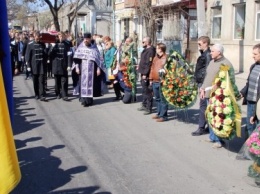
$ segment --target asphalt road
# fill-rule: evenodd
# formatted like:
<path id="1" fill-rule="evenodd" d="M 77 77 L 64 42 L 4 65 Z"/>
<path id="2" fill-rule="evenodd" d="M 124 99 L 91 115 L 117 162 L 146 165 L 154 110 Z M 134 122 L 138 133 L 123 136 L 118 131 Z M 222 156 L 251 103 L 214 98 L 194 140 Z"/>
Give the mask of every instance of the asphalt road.
<path id="1" fill-rule="evenodd" d="M 140 105 L 141 97 L 139 93 L 137 98 L 139 102 L 127 105 L 119 101 L 111 101 L 115 97 L 111 89 L 108 94 L 94 100 L 94 106 L 83 108 L 77 98 L 70 95 L 70 101 L 66 102 L 55 98 L 53 85 L 54 79 L 48 79 L 48 102 L 43 102 L 34 99 L 32 80 L 24 80 L 24 74 L 14 77 L 14 89 L 15 111 L 14 124 L 13 128 L 15 141 L 22 174 L 22 181 L 11 194 L 33 194 L 56 193 L 69 194 L 73 193 L 100 194 L 213 194 L 230 194 L 259 193 L 260 189 L 253 186 L 250 178 L 247 177 L 247 168 L 253 162 L 237 160 L 235 158 L 245 139 L 237 138 L 226 143 L 225 148 L 213 149 L 211 144 L 204 141 L 208 135 L 196 137 L 191 136 L 191 132 L 197 129 L 198 115 L 198 103 L 186 111 L 169 110 L 170 120 L 162 123 L 158 123 L 151 119 L 151 115 L 146 116 L 136 110 Z M 238 76 L 237 82 L 240 88 L 246 81 Z M 243 107 L 243 117 L 245 117 L 245 107 Z"/>

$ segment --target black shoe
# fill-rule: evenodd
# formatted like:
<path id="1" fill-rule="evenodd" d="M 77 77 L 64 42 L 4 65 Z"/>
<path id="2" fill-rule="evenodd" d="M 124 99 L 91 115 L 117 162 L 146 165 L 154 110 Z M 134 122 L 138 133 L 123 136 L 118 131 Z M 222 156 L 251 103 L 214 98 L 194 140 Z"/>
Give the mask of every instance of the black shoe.
<path id="1" fill-rule="evenodd" d="M 139 111 L 146 111 L 147 110 L 144 106 L 142 106 L 136 109 Z"/>
<path id="2" fill-rule="evenodd" d="M 49 91 L 51 89 L 46 88 L 45 91 Z"/>
<path id="3" fill-rule="evenodd" d="M 46 102 L 47 101 L 45 97 L 41 97 L 40 100 L 41 101 L 45 101 Z"/>
<path id="4" fill-rule="evenodd" d="M 85 102 L 83 102 L 80 104 L 84 107 L 88 107 L 89 105 Z"/>
<path id="5" fill-rule="evenodd" d="M 57 99 L 61 99 L 61 95 L 57 95 L 56 97 Z"/>
<path id="6" fill-rule="evenodd" d="M 68 97 L 64 97 L 63 100 L 65 101 L 69 101 Z"/>
<path id="7" fill-rule="evenodd" d="M 122 99 L 121 95 L 120 97 L 117 97 L 112 100 L 114 101 L 118 101 Z"/>
<path id="8" fill-rule="evenodd" d="M 143 114 L 146 115 L 152 114 L 152 111 L 150 110 L 145 110 Z"/>
<path id="9" fill-rule="evenodd" d="M 190 134 L 193 136 L 198 136 L 209 133 L 203 128 L 200 128 Z"/>

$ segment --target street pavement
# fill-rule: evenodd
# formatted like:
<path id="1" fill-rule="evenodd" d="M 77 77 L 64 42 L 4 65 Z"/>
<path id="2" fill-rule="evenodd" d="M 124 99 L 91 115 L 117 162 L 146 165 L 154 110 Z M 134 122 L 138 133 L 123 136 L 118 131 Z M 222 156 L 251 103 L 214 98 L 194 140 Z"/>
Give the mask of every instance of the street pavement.
<path id="1" fill-rule="evenodd" d="M 252 180 L 247 177 L 247 170 L 252 161 L 246 160 L 236 160 L 236 156 L 244 142 L 244 131 L 242 138 L 236 138 L 230 141 L 226 141 L 225 147 L 220 149 L 212 149 L 212 144 L 204 141 L 209 135 L 194 137 L 190 134 L 197 129 L 198 117 L 198 102 L 192 107 L 185 111 L 169 110 L 169 122 L 158 123 L 151 119 L 152 115 L 143 115 L 143 112 L 137 111 L 141 101 L 140 86 L 138 88 L 137 102 L 132 104 L 124 104 L 120 101 L 113 101 L 114 95 L 113 90 L 110 89 L 108 94 L 94 99 L 94 105 L 90 107 L 83 107 L 75 96 L 71 96 L 72 90 L 70 77 L 70 102 L 55 98 L 54 89 L 54 79 L 48 79 L 48 102 L 43 102 L 34 99 L 32 80 L 26 80 L 23 74 L 14 77 L 14 94 L 15 112 L 13 130 L 22 176 L 21 182 L 11 194 L 43 194 L 47 193 L 60 194 L 82 193 L 91 194 L 207 194 L 232 194 L 259 193 L 260 189 L 254 186 Z M 237 84 L 240 90 L 245 83 L 247 74 L 236 74 Z M 245 121 L 246 107 L 242 105 L 243 125 Z"/>

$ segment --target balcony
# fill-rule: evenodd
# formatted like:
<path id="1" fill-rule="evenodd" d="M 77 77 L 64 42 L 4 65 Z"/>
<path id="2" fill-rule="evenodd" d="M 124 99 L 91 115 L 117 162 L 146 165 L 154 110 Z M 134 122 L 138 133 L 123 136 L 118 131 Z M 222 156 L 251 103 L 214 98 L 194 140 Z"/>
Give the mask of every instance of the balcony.
<path id="1" fill-rule="evenodd" d="M 127 8 L 132 8 L 140 6 L 139 5 L 139 0 L 125 0 L 124 3 L 124 7 Z"/>

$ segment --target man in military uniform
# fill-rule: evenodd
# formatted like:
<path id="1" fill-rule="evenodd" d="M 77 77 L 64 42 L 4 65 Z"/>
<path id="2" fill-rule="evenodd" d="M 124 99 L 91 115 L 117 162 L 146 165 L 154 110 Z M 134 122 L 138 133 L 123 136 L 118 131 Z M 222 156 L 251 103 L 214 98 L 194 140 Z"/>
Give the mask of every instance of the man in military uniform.
<path id="1" fill-rule="evenodd" d="M 44 73 L 45 75 L 47 69 L 46 62 L 47 56 L 45 44 L 40 41 L 40 33 L 35 31 L 34 36 L 34 40 L 28 43 L 25 56 L 25 60 L 27 64 L 27 70 L 32 72 L 33 83 L 35 95 L 35 99 L 39 99 L 42 101 L 46 101 L 44 85 Z"/>
<path id="2" fill-rule="evenodd" d="M 64 101 L 68 101 L 68 72 L 71 68 L 71 60 L 72 54 L 70 51 L 70 44 L 65 39 L 65 33 L 59 31 L 58 36 L 58 40 L 52 50 L 50 50 L 50 55 L 52 63 L 52 73 L 54 74 L 55 82 L 55 91 L 57 99 L 61 99 L 61 96 Z"/>

